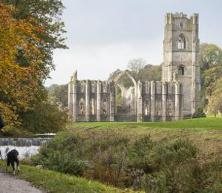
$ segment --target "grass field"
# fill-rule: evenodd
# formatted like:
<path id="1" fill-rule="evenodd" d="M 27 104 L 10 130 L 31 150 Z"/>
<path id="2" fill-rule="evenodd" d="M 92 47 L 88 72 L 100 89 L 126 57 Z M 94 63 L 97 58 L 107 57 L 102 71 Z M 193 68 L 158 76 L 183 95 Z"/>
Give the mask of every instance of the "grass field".
<path id="1" fill-rule="evenodd" d="M 182 120 L 178 121 L 160 122 L 145 122 L 141 123 L 131 122 L 88 122 L 74 123 L 70 126 L 72 126 L 80 128 L 141 128 L 149 128 L 153 129 L 160 128 L 179 129 L 189 129 L 196 130 L 194 129 L 203 130 L 212 130 L 210 129 L 222 130 L 222 118 L 218 118 L 210 117 L 208 118 L 201 118 Z"/>
<path id="2" fill-rule="evenodd" d="M 203 154 L 203 156 L 210 157 L 215 154 L 222 154 L 222 118 L 215 118 L 212 117 L 208 118 L 201 118 L 185 120 L 176 121 L 168 122 L 145 122 L 141 123 L 127 122 L 98 122 L 72 123 L 68 125 L 68 129 L 73 130 L 94 130 L 92 131 L 106 130 L 118 132 L 122 134 L 125 134 L 132 138 L 136 138 L 136 136 L 145 135 L 150 135 L 153 140 L 173 139 L 180 138 L 187 138 L 194 142 L 198 146 L 200 150 Z"/>
<path id="3" fill-rule="evenodd" d="M 38 169 L 34 167 L 22 165 L 21 167 L 21 171 L 18 177 L 26 180 L 32 183 L 35 187 L 39 187 L 41 189 L 47 192 L 54 193 L 136 193 L 135 191 L 127 190 L 123 190 L 107 186 L 101 183 L 93 181 L 87 180 L 86 179 L 73 176 L 67 175 L 52 171 L 40 169 Z M 4 170 L 4 163 L 0 161 L 0 168 Z"/>

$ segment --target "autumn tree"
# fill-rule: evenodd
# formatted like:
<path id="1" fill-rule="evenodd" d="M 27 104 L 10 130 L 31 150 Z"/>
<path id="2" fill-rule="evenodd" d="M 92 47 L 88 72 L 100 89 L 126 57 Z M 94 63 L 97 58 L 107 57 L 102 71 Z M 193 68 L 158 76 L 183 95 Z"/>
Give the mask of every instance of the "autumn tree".
<path id="1" fill-rule="evenodd" d="M 23 124 L 22 115 L 28 111 L 35 111 L 35 107 L 42 101 L 44 103 L 47 99 L 47 93 L 44 87 L 44 80 L 49 76 L 49 72 L 54 68 L 52 61 L 52 51 L 56 48 L 64 48 L 64 38 L 61 37 L 64 31 L 63 28 L 63 23 L 60 21 L 59 16 L 63 7 L 60 1 L 30 1 L 17 0 L 13 1 L 1 1 L 0 6 L 0 83 L 0 114 L 2 115 L 6 125 L 19 127 Z M 57 7 L 54 3 L 53 2 L 57 3 Z"/>
<path id="2" fill-rule="evenodd" d="M 41 82 L 48 78 L 50 71 L 54 69 L 54 66 L 52 58 L 53 54 L 52 53 L 54 49 L 61 48 L 66 48 L 64 34 L 65 30 L 64 28 L 64 24 L 61 20 L 62 10 L 63 12 L 64 7 L 61 0 L 52 0 L 48 1 L 42 0 L 2 0 L 5 4 L 13 6 L 15 8 L 14 10 L 13 17 L 17 20 L 26 20 L 30 18 L 34 18 L 29 22 L 34 26 L 43 28 L 35 32 L 35 34 L 40 40 L 36 42 L 32 42 L 42 53 L 41 63 L 38 67 L 40 68 L 41 72 Z M 18 51 L 17 58 L 21 66 L 25 66 L 30 65 L 29 61 L 26 57 L 24 53 L 24 49 L 22 46 Z"/>
<path id="3" fill-rule="evenodd" d="M 35 34 L 34 31 L 42 30 L 40 26 L 33 26 L 29 21 L 33 19 L 31 17 L 27 20 L 15 20 L 13 17 L 13 7 L 6 6 L 0 3 L 0 75 L 0 109 L 7 123 L 14 124 L 19 122 L 18 117 L 19 111 L 23 111 L 27 109 L 32 101 L 36 98 L 38 94 L 38 90 L 36 90 L 38 82 L 38 77 L 41 76 L 41 72 L 38 69 L 39 62 L 35 60 L 31 60 L 34 55 L 38 55 L 39 59 L 41 58 L 41 54 L 39 50 L 36 46 L 32 44 L 32 41 L 36 42 L 40 40 L 38 38 Z M 25 48 L 24 55 L 25 53 L 26 58 L 30 58 L 30 67 L 22 67 L 17 63 L 16 58 L 18 49 L 22 47 Z"/>

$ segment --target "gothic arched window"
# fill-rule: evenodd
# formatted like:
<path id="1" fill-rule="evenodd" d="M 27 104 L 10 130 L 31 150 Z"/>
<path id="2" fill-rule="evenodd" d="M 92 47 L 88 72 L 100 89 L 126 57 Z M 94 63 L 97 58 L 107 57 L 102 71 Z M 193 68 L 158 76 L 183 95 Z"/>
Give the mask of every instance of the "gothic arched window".
<path id="1" fill-rule="evenodd" d="M 184 75 L 185 72 L 185 68 L 182 64 L 180 67 L 179 65 L 178 71 L 178 75 Z"/>
<path id="2" fill-rule="evenodd" d="M 93 98 L 91 101 L 91 111 L 92 115 L 95 115 L 95 100 Z"/>
<path id="3" fill-rule="evenodd" d="M 179 50 L 184 49 L 186 48 L 186 40 L 183 34 L 180 34 L 178 40 L 178 49 L 181 49 Z"/>
<path id="4" fill-rule="evenodd" d="M 81 99 L 79 103 L 79 110 L 81 115 L 84 115 L 85 114 L 84 101 L 81 97 Z"/>

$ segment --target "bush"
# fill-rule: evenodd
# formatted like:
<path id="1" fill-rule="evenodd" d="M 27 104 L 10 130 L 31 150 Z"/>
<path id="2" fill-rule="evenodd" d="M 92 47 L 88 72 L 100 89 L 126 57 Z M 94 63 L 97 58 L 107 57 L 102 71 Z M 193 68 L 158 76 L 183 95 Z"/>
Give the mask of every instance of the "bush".
<path id="1" fill-rule="evenodd" d="M 35 156 L 32 158 L 32 162 L 37 165 L 42 165 L 47 168 L 53 170 L 80 176 L 84 174 L 83 173 L 86 167 L 86 162 L 80 159 L 82 155 L 82 147 L 85 147 L 84 146 L 81 139 L 77 136 L 71 135 L 66 134 L 68 133 L 62 133 L 62 134 L 55 138 L 47 144 L 43 146 L 40 150 L 39 154 Z"/>
<path id="2" fill-rule="evenodd" d="M 197 110 L 192 117 L 195 118 L 207 117 L 206 116 L 206 115 L 203 110 L 202 108 L 198 108 Z"/>
<path id="3" fill-rule="evenodd" d="M 58 171 L 85 177 L 90 179 L 94 179 L 117 186 L 138 189 L 144 189 L 148 193 L 210 193 L 208 192 L 216 193 L 221 191 L 222 169 L 222 162 L 218 160 L 211 163 L 200 162 L 198 159 L 198 149 L 189 141 L 184 139 L 180 139 L 173 141 L 164 140 L 159 142 L 155 142 L 151 140 L 150 136 L 139 137 L 135 140 L 130 137 L 124 136 L 120 133 L 107 130 L 102 130 L 96 131 L 88 129 L 79 131 L 71 132 L 64 132 L 59 134 L 50 142 L 41 148 L 40 153 L 33 158 L 33 163 L 42 165 L 47 168 Z"/>
<path id="4" fill-rule="evenodd" d="M 197 159 L 198 151 L 196 147 L 189 141 L 180 139 L 173 142 L 170 142 L 158 145 L 155 148 L 153 158 L 156 166 L 154 172 L 145 175 L 143 183 L 144 183 L 144 188 L 147 193 L 192 193 L 218 193 L 222 191 L 221 181 L 222 179 L 222 162 L 214 161 L 210 163 L 202 163 Z"/>

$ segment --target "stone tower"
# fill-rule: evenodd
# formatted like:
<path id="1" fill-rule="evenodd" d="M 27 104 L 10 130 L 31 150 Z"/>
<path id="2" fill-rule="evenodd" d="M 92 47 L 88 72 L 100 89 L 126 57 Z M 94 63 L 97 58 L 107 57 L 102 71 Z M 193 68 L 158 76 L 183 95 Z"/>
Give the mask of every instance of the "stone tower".
<path id="1" fill-rule="evenodd" d="M 199 17 L 197 13 L 188 18 L 186 14 L 180 13 L 173 14 L 168 12 L 165 19 L 164 44 L 163 48 L 164 50 L 164 62 L 162 66 L 162 81 L 164 82 L 179 81 L 182 85 L 182 94 L 183 98 L 182 103 L 182 110 L 183 116 L 192 116 L 197 109 L 199 104 L 200 82 L 200 69 L 198 61 L 199 51 Z"/>

